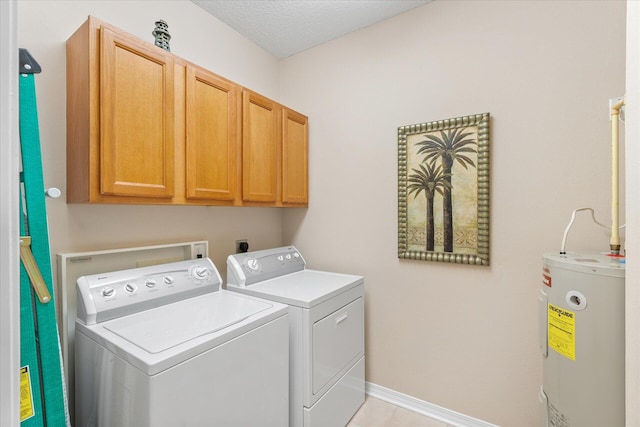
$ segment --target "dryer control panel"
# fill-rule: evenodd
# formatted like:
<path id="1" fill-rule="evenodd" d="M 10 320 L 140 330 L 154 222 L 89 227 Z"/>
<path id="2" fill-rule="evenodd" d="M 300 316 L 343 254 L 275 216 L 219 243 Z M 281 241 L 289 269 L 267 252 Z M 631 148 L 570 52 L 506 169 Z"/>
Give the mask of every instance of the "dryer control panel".
<path id="1" fill-rule="evenodd" d="M 208 257 L 126 270 L 83 276 L 77 280 L 77 320 L 89 325 L 112 319 L 211 292 L 220 290 L 221 278 L 213 262 Z"/>
<path id="2" fill-rule="evenodd" d="M 293 246 L 287 246 L 278 248 L 249 252 L 241 253 L 229 256 L 227 260 L 227 285 L 244 287 L 273 278 L 281 276 L 305 269 L 306 264 L 304 259 L 298 250 Z"/>

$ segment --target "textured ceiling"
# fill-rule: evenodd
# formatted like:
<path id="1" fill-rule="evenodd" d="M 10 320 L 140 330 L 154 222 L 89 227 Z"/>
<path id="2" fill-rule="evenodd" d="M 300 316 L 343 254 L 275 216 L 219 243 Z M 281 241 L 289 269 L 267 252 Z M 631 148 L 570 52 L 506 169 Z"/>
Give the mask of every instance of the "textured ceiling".
<path id="1" fill-rule="evenodd" d="M 429 2 L 431 0 L 191 0 L 196 4 L 278 58 L 285 58 L 299 52 L 401 13 Z"/>

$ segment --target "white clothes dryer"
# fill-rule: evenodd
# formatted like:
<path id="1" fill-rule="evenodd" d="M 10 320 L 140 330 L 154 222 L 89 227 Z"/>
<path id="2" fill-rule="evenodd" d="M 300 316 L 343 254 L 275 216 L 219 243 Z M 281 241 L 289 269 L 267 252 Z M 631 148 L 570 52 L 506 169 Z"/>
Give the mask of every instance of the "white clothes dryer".
<path id="1" fill-rule="evenodd" d="M 81 427 L 146 426 L 229 426 L 282 427 L 288 424 L 288 308 L 283 304 L 220 290 L 221 278 L 211 259 L 204 258 L 80 277 L 77 282 L 78 304 L 75 338 L 76 425 Z"/>
<path id="2" fill-rule="evenodd" d="M 364 401 L 365 391 L 364 369 L 365 365 L 364 340 L 364 278 L 360 276 L 306 269 L 306 263 L 299 251 L 293 246 L 230 255 L 227 260 L 227 289 L 289 305 L 290 343 L 290 427 L 337 427 L 346 425 Z"/>

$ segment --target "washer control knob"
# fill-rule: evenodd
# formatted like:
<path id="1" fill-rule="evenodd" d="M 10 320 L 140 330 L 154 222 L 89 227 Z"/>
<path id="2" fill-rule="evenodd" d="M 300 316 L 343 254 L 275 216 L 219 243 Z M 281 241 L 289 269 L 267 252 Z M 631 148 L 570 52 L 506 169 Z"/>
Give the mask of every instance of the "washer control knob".
<path id="1" fill-rule="evenodd" d="M 260 265 L 258 260 L 254 258 L 250 258 L 247 262 L 247 265 L 251 270 L 256 271 L 259 269 Z"/>
<path id="2" fill-rule="evenodd" d="M 172 284 L 174 282 L 174 278 L 171 276 L 166 276 L 163 278 L 163 282 L 166 284 Z"/>
<path id="3" fill-rule="evenodd" d="M 299 258 L 300 256 L 298 252 L 294 252 L 293 254 L 294 258 Z"/>
<path id="4" fill-rule="evenodd" d="M 282 262 L 284 259 L 285 258 L 281 255 L 280 255 L 277 257 L 278 261 Z"/>
<path id="5" fill-rule="evenodd" d="M 193 274 L 195 278 L 201 280 L 206 278 L 208 274 L 208 270 L 206 267 L 202 266 L 196 266 L 193 270 Z"/>
<path id="6" fill-rule="evenodd" d="M 137 286 L 134 284 L 136 283 L 127 283 L 124 288 L 126 292 L 130 293 L 134 293 L 137 289 Z"/>
<path id="7" fill-rule="evenodd" d="M 147 279 L 145 282 L 145 286 L 148 288 L 153 288 L 157 285 L 156 280 L 152 279 Z"/>
<path id="8" fill-rule="evenodd" d="M 293 257 L 292 256 L 291 254 L 287 254 L 286 257 L 287 260 L 289 260 Z"/>
<path id="9" fill-rule="evenodd" d="M 112 297 L 115 295 L 115 289 L 111 287 L 107 287 L 103 289 L 102 290 L 102 295 L 107 298 Z"/>

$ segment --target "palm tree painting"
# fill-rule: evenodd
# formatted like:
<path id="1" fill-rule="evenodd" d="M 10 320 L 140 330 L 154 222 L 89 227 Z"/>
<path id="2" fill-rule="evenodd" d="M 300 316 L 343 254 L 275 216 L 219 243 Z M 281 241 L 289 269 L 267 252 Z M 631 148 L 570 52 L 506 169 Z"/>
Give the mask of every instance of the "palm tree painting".
<path id="1" fill-rule="evenodd" d="M 398 160 L 399 182 L 398 190 L 399 236 L 399 257 L 403 258 L 485 265 L 489 264 L 489 205 L 488 201 L 489 183 L 489 113 L 406 126 L 398 128 Z"/>

